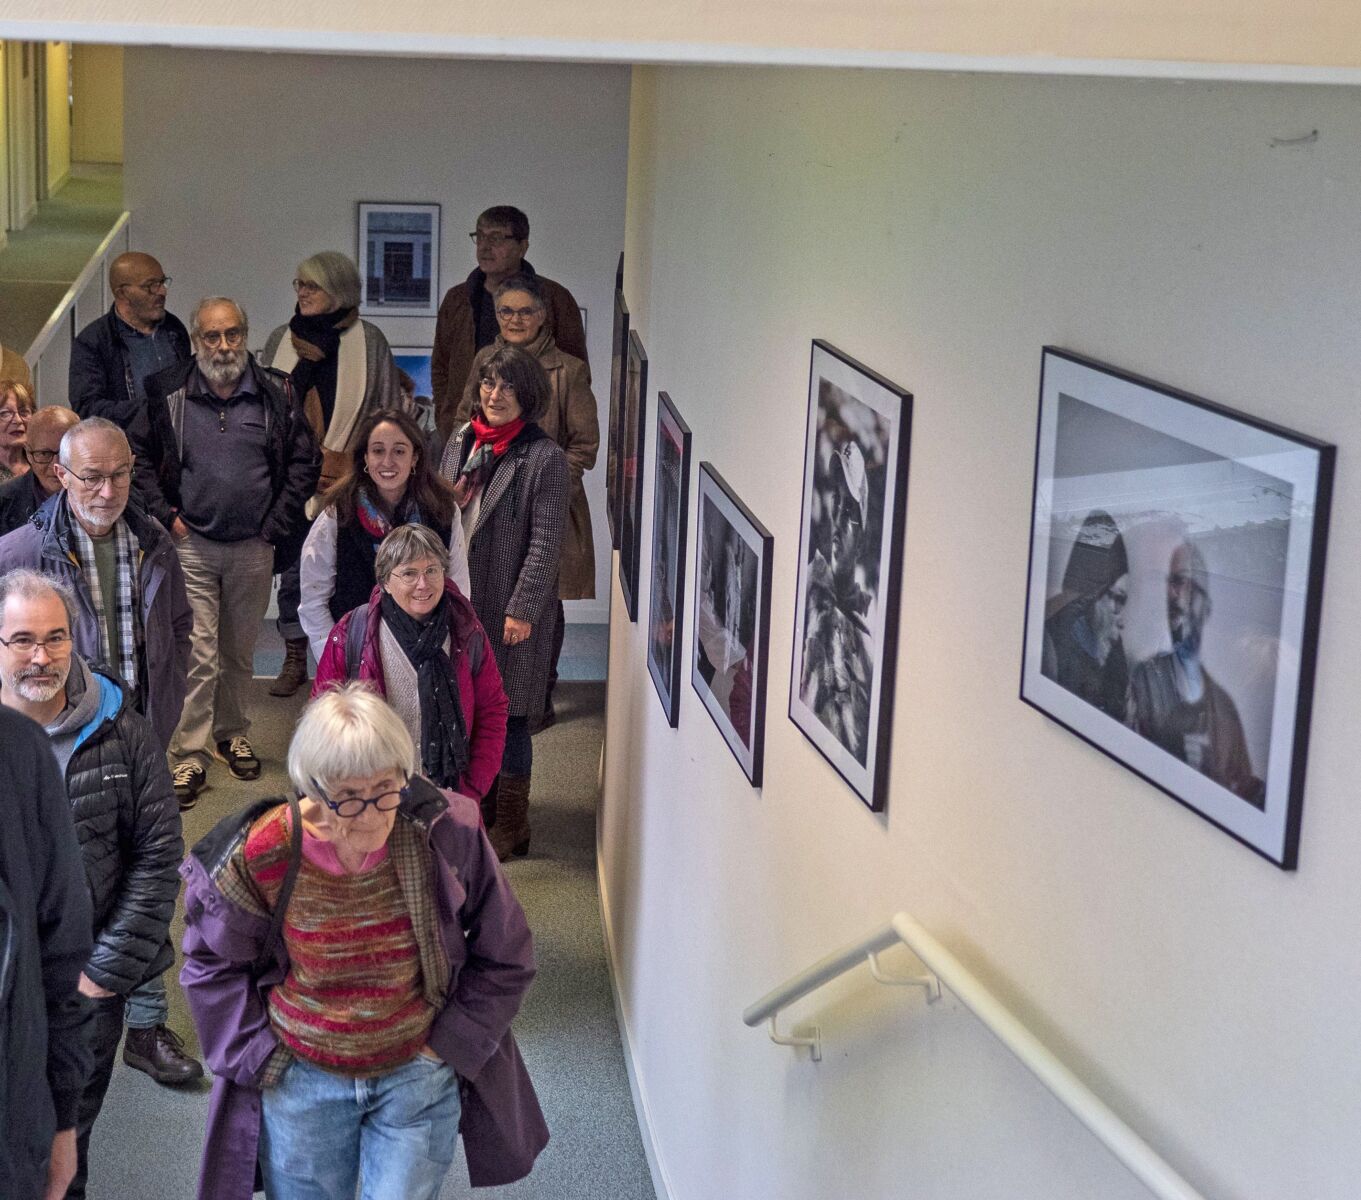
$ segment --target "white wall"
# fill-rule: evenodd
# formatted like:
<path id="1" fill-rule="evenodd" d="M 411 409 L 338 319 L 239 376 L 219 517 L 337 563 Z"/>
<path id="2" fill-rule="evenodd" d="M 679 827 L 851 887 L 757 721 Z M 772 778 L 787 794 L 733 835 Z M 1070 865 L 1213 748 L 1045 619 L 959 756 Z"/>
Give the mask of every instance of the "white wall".
<path id="1" fill-rule="evenodd" d="M 38 55 L 44 52 L 42 44 L 9 42 L 5 46 L 6 55 L 7 116 L 9 125 L 10 230 L 21 230 L 35 216 L 38 196 L 37 103 Z"/>
<path id="2" fill-rule="evenodd" d="M 532 223 L 528 259 L 538 271 L 567 285 L 588 313 L 588 344 L 598 395 L 605 400 L 614 271 L 623 238 L 629 74 L 625 68 L 316 57 L 130 48 L 126 53 L 125 204 L 132 213 L 138 247 L 156 254 L 174 281 L 170 307 L 184 317 L 202 294 L 219 293 L 238 297 L 251 315 L 253 347 L 291 315 L 294 300 L 289 283 L 301 258 L 328 247 L 354 254 L 359 200 L 438 201 L 442 206 L 441 291 L 462 281 L 476 264 L 467 234 L 480 211 L 496 202 L 517 204 Z M 608 568 L 603 468 L 585 476 L 597 544 L 598 601 L 568 605 L 575 619 L 605 620 Z M 373 318 L 394 346 L 430 346 L 436 321 L 432 318 Z"/>
<path id="3" fill-rule="evenodd" d="M 123 50 L 121 46 L 95 45 L 79 43 L 72 48 L 72 157 L 76 162 L 119 163 L 123 162 Z"/>
<path id="4" fill-rule="evenodd" d="M 627 247 L 627 297 L 650 356 L 651 389 L 667 389 L 694 430 L 694 462 L 711 459 L 775 536 L 764 790 L 752 791 L 686 680 L 678 730 L 668 730 L 645 667 L 645 629 L 614 607 L 600 863 L 623 1007 L 662 1172 L 674 1200 L 984 1200 L 1107 1200 L 1147 1194 L 957 1006 L 877 987 L 863 970 L 794 1009 L 791 1022 L 820 1021 L 826 1059 L 818 1066 L 740 1024 L 741 1009 L 791 973 L 906 908 L 956 952 L 1169 1161 L 1214 1200 L 1354 1200 L 1361 1171 L 1361 1041 L 1356 1036 L 1361 825 L 1354 784 L 1359 563 L 1350 550 L 1361 507 L 1353 460 L 1359 438 L 1360 112 L 1355 91 L 1130 81 L 667 68 L 634 73 Z M 1340 444 L 1299 871 L 1283 873 L 1017 700 L 1040 347 L 1051 342 Z M 824 337 L 916 393 L 889 809 L 876 817 L 850 793 L 786 717 L 810 338 Z M 649 422 L 643 527 L 651 529 L 654 431 Z M 694 524 L 687 566 L 686 638 L 693 626 Z M 1314 145 L 1272 146 L 1318 129 Z"/>
<path id="5" fill-rule="evenodd" d="M 69 97 L 70 85 L 70 45 L 65 42 L 49 43 L 39 51 L 46 54 L 46 98 L 45 116 L 47 147 L 47 193 L 52 194 L 69 179 L 71 163 L 72 119 Z"/>

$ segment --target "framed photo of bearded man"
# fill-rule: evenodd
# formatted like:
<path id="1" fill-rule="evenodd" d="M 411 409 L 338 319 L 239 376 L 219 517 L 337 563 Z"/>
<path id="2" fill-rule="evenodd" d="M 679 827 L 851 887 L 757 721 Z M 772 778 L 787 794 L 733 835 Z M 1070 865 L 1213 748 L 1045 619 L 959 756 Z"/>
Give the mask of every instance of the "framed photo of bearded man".
<path id="1" fill-rule="evenodd" d="M 1316 440 L 1186 393 L 1056 348 L 1043 350 L 1021 691 L 1020 698 L 1283 869 L 1296 866 L 1335 449 Z"/>
<path id="2" fill-rule="evenodd" d="M 814 340 L 811 353 L 789 714 L 793 723 L 872 811 L 882 811 L 887 799 L 908 476 L 912 395 L 824 341 Z"/>

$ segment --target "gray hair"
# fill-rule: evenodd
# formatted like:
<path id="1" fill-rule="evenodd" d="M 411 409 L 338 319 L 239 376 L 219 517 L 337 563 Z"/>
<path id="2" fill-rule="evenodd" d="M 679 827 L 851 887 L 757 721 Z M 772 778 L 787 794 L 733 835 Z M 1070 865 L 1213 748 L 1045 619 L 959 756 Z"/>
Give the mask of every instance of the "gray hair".
<path id="1" fill-rule="evenodd" d="M 541 311 L 547 311 L 547 303 L 543 288 L 537 277 L 518 273 L 510 276 L 497 287 L 493 297 L 494 303 L 499 303 L 505 294 L 514 291 L 524 292 L 530 296 Z"/>
<path id="2" fill-rule="evenodd" d="M 89 435 L 104 433 L 114 435 L 131 458 L 131 449 L 125 432 L 117 425 L 106 418 L 96 416 L 83 419 L 68 429 L 63 435 L 60 442 L 58 460 L 63 467 L 70 468 L 70 457 L 76 443 Z"/>
<path id="3" fill-rule="evenodd" d="M 355 308 L 360 304 L 361 282 L 357 268 L 353 260 L 343 253 L 335 251 L 321 251 L 302 261 L 297 268 L 298 278 L 318 285 L 334 299 L 339 309 Z"/>
<path id="4" fill-rule="evenodd" d="M 342 781 L 392 771 L 411 776 L 417 769 L 414 741 L 399 715 L 367 684 L 355 682 L 328 689 L 306 706 L 296 726 L 286 759 L 290 781 L 300 794 L 311 794 L 314 780 L 329 791 Z"/>
<path id="5" fill-rule="evenodd" d="M 383 540 L 375 556 L 375 577 L 378 582 L 385 583 L 393 571 L 405 564 L 424 557 L 436 558 L 446 576 L 451 562 L 447 546 L 433 530 L 423 525 L 406 524 L 393 529 Z"/>
<path id="6" fill-rule="evenodd" d="M 11 596 L 32 600 L 41 599 L 49 595 L 55 595 L 62 603 L 67 615 L 68 630 L 74 630 L 78 613 L 77 601 L 71 589 L 53 576 L 27 568 L 17 568 L 0 576 L 0 615 Z"/>
<path id="7" fill-rule="evenodd" d="M 249 333 L 249 324 L 247 315 L 243 307 L 232 298 L 223 296 L 207 296 L 199 301 L 192 314 L 189 329 L 191 337 L 197 344 L 201 330 L 201 315 L 204 310 L 215 305 L 230 305 L 236 310 L 244 338 Z"/>

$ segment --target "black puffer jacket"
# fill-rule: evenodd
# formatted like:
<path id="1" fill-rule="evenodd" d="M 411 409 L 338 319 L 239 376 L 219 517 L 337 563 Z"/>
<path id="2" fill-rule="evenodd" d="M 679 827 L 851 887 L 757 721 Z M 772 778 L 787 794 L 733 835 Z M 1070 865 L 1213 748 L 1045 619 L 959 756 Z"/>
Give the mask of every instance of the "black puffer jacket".
<path id="1" fill-rule="evenodd" d="M 66 770 L 66 785 L 93 907 L 94 949 L 84 972 L 97 984 L 121 995 L 166 969 L 174 958 L 168 935 L 178 891 L 177 869 L 183 853 L 181 818 L 161 746 L 147 721 L 128 704 L 121 682 L 73 658 L 72 671 L 87 669 L 89 686 L 76 711 L 83 719 Z"/>

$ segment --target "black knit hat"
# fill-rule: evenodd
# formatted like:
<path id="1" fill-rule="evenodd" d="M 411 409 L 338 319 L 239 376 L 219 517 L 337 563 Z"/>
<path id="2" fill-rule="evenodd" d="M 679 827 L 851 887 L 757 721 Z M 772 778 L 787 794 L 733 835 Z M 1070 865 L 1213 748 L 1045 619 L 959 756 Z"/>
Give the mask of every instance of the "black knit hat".
<path id="1" fill-rule="evenodd" d="M 1102 510 L 1093 510 L 1084 520 L 1070 555 L 1063 579 L 1063 591 L 1072 595 L 1090 597 L 1099 595 L 1128 571 L 1128 559 L 1123 539 L 1112 517 Z"/>

